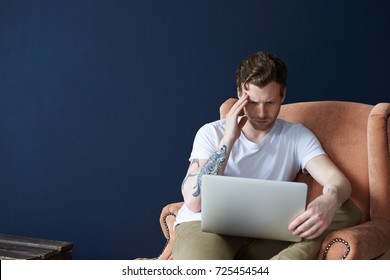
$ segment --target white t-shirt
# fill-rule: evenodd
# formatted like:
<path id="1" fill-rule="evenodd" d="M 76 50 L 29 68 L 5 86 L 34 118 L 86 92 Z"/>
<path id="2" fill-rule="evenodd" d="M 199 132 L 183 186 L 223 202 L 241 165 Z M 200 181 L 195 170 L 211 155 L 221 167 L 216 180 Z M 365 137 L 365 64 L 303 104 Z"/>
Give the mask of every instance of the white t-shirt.
<path id="1" fill-rule="evenodd" d="M 230 176 L 275 180 L 288 181 L 292 181 L 296 176 L 299 171 L 304 169 L 308 161 L 315 157 L 325 153 L 318 140 L 312 132 L 300 124 L 294 124 L 277 118 L 273 127 L 264 140 L 259 145 L 248 140 L 242 133 L 233 146 L 223 175 Z M 190 159 L 207 159 L 217 151 L 220 142 L 224 134 L 225 120 L 223 119 L 204 125 L 196 134 Z M 175 224 L 190 221 L 201 220 L 201 212 L 197 213 L 192 212 L 184 204 L 178 213 Z"/>

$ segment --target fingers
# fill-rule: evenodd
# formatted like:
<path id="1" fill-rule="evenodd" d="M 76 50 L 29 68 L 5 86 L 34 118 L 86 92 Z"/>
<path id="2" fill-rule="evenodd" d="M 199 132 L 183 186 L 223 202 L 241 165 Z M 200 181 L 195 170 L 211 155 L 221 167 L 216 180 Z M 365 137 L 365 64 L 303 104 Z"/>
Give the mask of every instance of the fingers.
<path id="1" fill-rule="evenodd" d="M 326 229 L 327 225 L 320 219 L 316 215 L 312 216 L 308 211 L 306 211 L 300 215 L 291 222 L 289 226 L 289 229 L 293 234 L 302 238 L 309 239 L 313 239 L 317 237 Z"/>
<path id="2" fill-rule="evenodd" d="M 239 116 L 243 109 L 247 104 L 248 100 L 248 95 L 245 94 L 240 98 L 238 100 L 231 108 L 228 114 L 228 115 L 233 116 Z"/>
<path id="3" fill-rule="evenodd" d="M 298 229 L 299 225 L 300 226 L 307 221 L 310 217 L 309 213 L 306 211 L 296 217 L 290 224 L 288 228 L 289 230 L 293 232 L 293 234 L 297 235 L 297 233 L 301 232 L 302 229 Z"/>
<path id="4" fill-rule="evenodd" d="M 248 119 L 246 116 L 243 116 L 240 120 L 238 124 L 239 131 L 240 130 L 242 130 Z"/>
<path id="5" fill-rule="evenodd" d="M 310 229 L 304 232 L 299 236 L 306 239 L 312 239 L 316 238 L 322 234 L 325 230 L 327 228 L 319 225 L 313 225 Z"/>
<path id="6" fill-rule="evenodd" d="M 247 120 L 247 117 L 242 117 L 239 121 L 239 116 L 242 115 L 242 112 L 248 101 L 248 97 L 247 95 L 242 97 L 232 106 L 230 110 L 226 116 L 226 120 L 225 129 L 224 140 L 228 146 L 233 143 L 238 139 L 245 124 Z"/>
<path id="7" fill-rule="evenodd" d="M 306 224 L 301 225 L 293 234 L 302 238 L 309 239 L 313 239 L 317 237 L 324 231 L 326 227 L 321 226 L 321 224 L 317 223 L 311 223 L 313 224 L 309 224 L 309 226 Z"/>

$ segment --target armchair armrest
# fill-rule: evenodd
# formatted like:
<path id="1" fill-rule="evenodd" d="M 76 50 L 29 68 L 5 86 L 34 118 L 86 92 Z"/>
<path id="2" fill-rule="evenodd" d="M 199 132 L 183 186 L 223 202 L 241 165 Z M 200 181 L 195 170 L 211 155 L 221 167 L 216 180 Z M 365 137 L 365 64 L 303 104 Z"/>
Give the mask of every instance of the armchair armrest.
<path id="1" fill-rule="evenodd" d="M 386 253 L 390 248 L 390 224 L 386 221 L 377 219 L 379 220 L 375 220 L 369 221 L 353 227 L 335 231 L 329 234 L 324 240 L 318 255 L 318 259 L 365 259 L 365 260 L 377 258 Z"/>
<path id="2" fill-rule="evenodd" d="M 157 259 L 161 260 L 165 260 L 172 259 L 172 255 L 173 241 L 175 234 L 173 227 L 178 212 L 184 202 L 175 202 L 177 203 L 173 203 L 169 204 L 163 208 L 160 217 L 160 224 L 164 235 L 167 240 L 165 246 L 160 255 Z"/>

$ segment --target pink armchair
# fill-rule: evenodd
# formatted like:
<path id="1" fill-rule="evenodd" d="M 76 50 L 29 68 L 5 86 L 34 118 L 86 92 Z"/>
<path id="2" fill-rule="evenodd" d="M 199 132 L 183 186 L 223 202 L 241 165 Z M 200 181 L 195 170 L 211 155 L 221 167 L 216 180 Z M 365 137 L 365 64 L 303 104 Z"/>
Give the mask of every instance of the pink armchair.
<path id="1" fill-rule="evenodd" d="M 318 137 L 326 152 L 349 179 L 353 189 L 351 198 L 362 211 L 363 217 L 359 225 L 330 233 L 324 240 L 317 259 L 390 259 L 390 161 L 389 140 L 390 124 L 389 120 L 390 112 L 390 103 L 380 103 L 375 106 L 357 103 L 333 101 L 319 101 L 317 102 L 307 102 L 282 105 L 279 118 L 295 123 L 301 123 L 310 129 Z M 175 238 L 173 227 L 176 215 L 183 202 L 176 202 L 163 207 L 160 219 L 162 230 L 167 242 L 161 254 L 157 259 L 172 259 L 172 248 Z M 308 203 L 321 193 L 322 188 L 311 176 L 299 173 L 295 181 L 302 181 L 309 184 Z M 220 115 L 222 119 L 237 99 L 229 99 L 220 106 Z"/>

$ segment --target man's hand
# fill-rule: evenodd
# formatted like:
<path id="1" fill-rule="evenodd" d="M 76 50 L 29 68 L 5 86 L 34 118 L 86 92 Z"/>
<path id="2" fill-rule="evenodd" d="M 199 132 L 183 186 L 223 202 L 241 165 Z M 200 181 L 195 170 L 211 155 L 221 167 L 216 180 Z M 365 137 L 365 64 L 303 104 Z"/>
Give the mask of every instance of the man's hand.
<path id="1" fill-rule="evenodd" d="M 248 101 L 248 95 L 245 94 L 240 98 L 238 100 L 231 108 L 226 116 L 226 121 L 225 132 L 224 136 L 226 143 L 232 144 L 233 143 L 238 139 L 241 133 L 241 131 L 247 121 L 247 116 L 243 116 L 238 122 L 238 118 L 242 115 L 243 108 L 247 105 Z"/>
<path id="2" fill-rule="evenodd" d="M 309 173 L 320 185 L 324 186 L 322 195 L 318 197 L 307 206 L 307 210 L 294 219 L 289 226 L 289 230 L 295 235 L 307 239 L 313 239 L 321 235 L 328 227 L 331 223 L 337 210 L 350 197 L 351 191 L 350 183 L 346 177 L 326 155 L 320 155 L 310 160 L 306 165 L 306 169 Z"/>
<path id="3" fill-rule="evenodd" d="M 318 197 L 309 204 L 306 211 L 301 214 L 294 219 L 289 225 L 289 229 L 293 234 L 302 238 L 309 239 L 313 239 L 321 235 L 328 227 L 332 221 L 336 212 L 339 207 L 336 196 L 330 193 L 328 193 Z"/>

